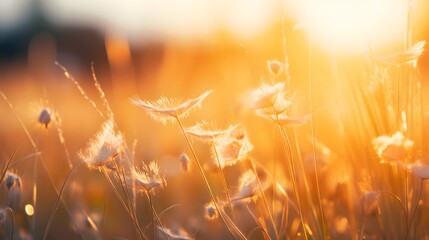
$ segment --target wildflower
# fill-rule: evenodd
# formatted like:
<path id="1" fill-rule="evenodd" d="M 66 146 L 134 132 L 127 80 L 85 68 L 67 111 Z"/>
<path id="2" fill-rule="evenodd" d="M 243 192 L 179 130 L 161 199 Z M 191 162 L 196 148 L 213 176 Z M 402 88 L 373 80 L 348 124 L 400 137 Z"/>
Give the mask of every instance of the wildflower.
<path id="1" fill-rule="evenodd" d="M 157 225 L 158 234 L 158 238 L 164 239 L 164 238 L 168 239 L 177 240 L 190 240 L 192 239 L 186 231 L 180 228 L 174 231 L 173 231 L 170 229 L 164 227 L 158 226 Z"/>
<path id="2" fill-rule="evenodd" d="M 278 83 L 273 85 L 262 83 L 258 88 L 250 93 L 250 107 L 258 111 L 258 113 L 262 113 L 279 114 L 287 109 L 291 104 L 291 100 L 287 100 L 284 98 L 285 92 L 285 83 Z"/>
<path id="3" fill-rule="evenodd" d="M 412 164 L 408 166 L 409 171 L 415 175 L 423 180 L 425 180 L 429 179 L 429 165 L 424 163 L 421 161 L 417 161 Z"/>
<path id="4" fill-rule="evenodd" d="M 203 141 L 210 141 L 210 142 L 215 138 L 216 138 L 220 137 L 229 133 L 238 127 L 238 125 L 230 126 L 226 129 L 222 130 L 214 130 L 209 124 L 205 122 L 201 122 L 191 127 L 185 129 L 185 132 L 190 135 L 194 137 L 198 138 Z"/>
<path id="5" fill-rule="evenodd" d="M 380 159 L 380 163 L 389 162 L 396 162 L 405 160 L 409 155 L 412 149 L 414 142 L 405 137 L 402 133 L 398 131 L 391 136 L 380 136 L 372 140 L 372 144 L 375 151 L 376 151 L 377 155 Z"/>
<path id="6" fill-rule="evenodd" d="M 85 161 L 90 167 L 100 167 L 109 164 L 119 153 L 123 151 L 123 137 L 121 133 L 116 133 L 114 129 L 114 124 L 113 119 L 109 119 L 104 123 L 100 132 L 96 134 L 95 138 L 90 141 L 87 148 L 84 152 L 79 152 L 79 157 Z"/>
<path id="7" fill-rule="evenodd" d="M 8 172 L 7 175 L 6 180 L 5 182 L 8 189 L 7 200 L 7 206 L 14 210 L 15 211 L 20 209 L 21 207 L 22 198 L 23 194 L 22 189 L 22 184 L 20 178 L 15 174 Z"/>
<path id="8" fill-rule="evenodd" d="M 42 124 L 43 126 L 44 124 L 47 129 L 48 127 L 48 126 L 51 120 L 51 115 L 48 109 L 44 108 L 41 112 L 38 118 L 38 122 Z"/>
<path id="9" fill-rule="evenodd" d="M 400 65 L 405 64 L 410 64 L 414 67 L 416 67 L 418 59 L 419 59 L 423 52 L 426 44 L 426 41 L 419 41 L 410 48 L 402 52 L 394 53 L 390 55 L 381 57 L 376 57 L 376 60 L 386 64 Z"/>
<path id="10" fill-rule="evenodd" d="M 161 176 L 159 172 L 159 168 L 157 163 L 153 161 L 153 162 L 149 163 L 149 165 L 143 165 L 143 170 L 139 171 L 135 169 L 132 170 L 132 179 L 127 179 L 127 184 L 131 186 L 133 186 L 133 184 L 132 180 L 134 180 L 134 185 L 138 190 L 145 191 L 149 191 L 154 188 L 159 187 L 161 187 L 165 185 L 165 179 Z"/>
<path id="11" fill-rule="evenodd" d="M 217 219 L 219 215 L 218 211 L 214 203 L 212 202 L 208 202 L 210 203 L 205 204 L 204 209 L 205 207 L 205 213 L 204 215 L 206 219 L 211 220 Z"/>
<path id="12" fill-rule="evenodd" d="M 236 201 L 250 200 L 255 199 L 260 191 L 256 174 L 251 170 L 247 171 L 241 175 L 239 182 L 239 187 L 237 192 L 231 197 L 231 201 L 235 202 Z"/>
<path id="13" fill-rule="evenodd" d="M 172 120 L 181 116 L 185 116 L 189 113 L 191 109 L 201 106 L 202 101 L 210 94 L 214 91 L 212 90 L 208 90 L 198 97 L 193 99 L 190 99 L 182 103 L 180 103 L 174 99 L 170 99 L 162 97 L 154 102 L 149 101 L 145 101 L 138 99 L 131 99 L 131 102 L 136 105 L 145 109 L 154 120 L 158 120 L 162 123 L 165 124 L 167 121 Z"/>
<path id="14" fill-rule="evenodd" d="M 188 172 L 190 169 L 190 160 L 188 156 L 184 153 L 180 156 L 180 160 L 182 168 L 185 172 Z"/>
<path id="15" fill-rule="evenodd" d="M 40 99 L 40 100 L 36 102 L 32 102 L 30 105 L 30 113 L 33 119 L 37 119 L 37 122 L 42 126 L 47 129 L 51 123 L 56 121 L 56 115 L 54 111 L 48 101 L 43 99 Z"/>
<path id="16" fill-rule="evenodd" d="M 280 62 L 276 60 L 271 60 L 267 61 L 267 67 L 271 75 L 275 76 L 275 77 L 280 75 L 283 72 L 284 68 L 283 63 Z"/>
<path id="17" fill-rule="evenodd" d="M 13 173 L 9 172 L 6 173 L 6 178 L 5 182 L 8 189 L 9 191 L 11 188 L 11 187 L 15 186 L 19 188 L 21 188 L 21 180 L 19 176 Z"/>
<path id="18" fill-rule="evenodd" d="M 263 83 L 260 87 L 253 91 L 250 95 L 251 100 L 250 107 L 254 109 L 258 115 L 269 119 L 273 121 L 277 124 L 282 126 L 285 125 L 298 125 L 306 123 L 311 117 L 311 114 L 307 114 L 302 116 L 295 117 L 289 116 L 287 109 L 292 105 L 292 103 L 294 96 L 287 98 L 285 96 L 285 83 L 278 83 L 274 85 L 271 85 Z"/>
<path id="19" fill-rule="evenodd" d="M 244 130 L 238 129 L 234 129 L 227 134 L 213 139 L 214 145 L 215 146 L 213 154 L 214 157 L 218 157 L 221 167 L 231 166 L 242 160 L 246 159 L 253 148 L 253 146 L 250 142 Z"/>

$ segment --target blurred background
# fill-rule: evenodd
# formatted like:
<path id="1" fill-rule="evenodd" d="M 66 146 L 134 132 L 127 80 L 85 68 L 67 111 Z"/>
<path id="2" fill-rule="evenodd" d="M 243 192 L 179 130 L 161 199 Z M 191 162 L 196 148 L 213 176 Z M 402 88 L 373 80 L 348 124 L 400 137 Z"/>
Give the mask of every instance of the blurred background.
<path id="1" fill-rule="evenodd" d="M 185 124 L 189 126 L 199 120 L 215 121 L 222 127 L 240 122 L 247 126 L 258 159 L 273 155 L 272 130 L 264 120 L 254 122 L 255 118 L 245 106 L 247 93 L 262 81 L 285 81 L 284 77 L 272 80 L 266 68 L 267 60 L 287 61 L 291 78 L 287 85 L 291 95 L 295 94 L 293 113 L 298 115 L 310 112 L 309 80 L 311 76 L 314 92 L 314 109 L 321 110 L 315 123 L 316 137 L 332 149 L 338 149 L 343 145 L 334 138 L 342 133 L 338 128 L 338 107 L 342 88 L 337 82 L 340 77 L 366 71 L 368 57 L 403 51 L 418 41 L 429 40 L 428 1 L 388 0 L 228 0 L 213 1 L 207 0 L 136 0 L 120 1 L 108 0 L 76 1 L 54 0 L 0 0 L 0 90 L 8 97 L 38 143 L 57 186 L 61 184 L 66 174 L 67 163 L 64 159 L 64 148 L 54 130 L 47 130 L 37 125 L 37 118 L 41 105 L 55 109 L 60 114 L 68 151 L 72 159 L 77 159 L 77 153 L 95 133 L 103 120 L 81 95 L 74 85 L 53 62 L 57 61 L 66 68 L 83 87 L 86 93 L 102 106 L 92 80 L 91 63 L 111 105 L 120 130 L 124 132 L 130 147 L 134 139 L 138 140 L 137 155 L 141 160 L 161 159 L 179 155 L 187 149 L 181 135 L 170 133 L 178 130 L 176 126 L 158 126 L 139 109 L 129 103 L 129 98 L 139 96 L 143 99 L 153 100 L 162 95 L 184 99 L 195 97 L 208 89 L 215 89 L 213 96 L 205 101 L 203 111 L 195 113 Z M 0 103 L 0 156 L 6 160 L 14 148 L 19 147 L 17 159 L 33 151 L 24 132 L 6 103 Z M 419 64 L 423 88 L 427 89 L 429 54 L 424 53 Z M 100 182 L 88 183 L 87 198 L 104 199 L 103 193 L 97 190 Z M 56 197 L 51 186 L 44 189 L 47 203 L 52 203 Z M 308 125 L 301 128 L 305 141 L 311 133 Z M 21 167 L 18 172 L 30 175 L 31 171 Z M 61 232 L 53 229 L 53 236 L 60 236 Z M 45 222 L 48 215 L 43 214 L 41 222 Z M 44 175 L 40 182 L 48 181 Z M 31 194 L 25 198 L 30 203 Z"/>

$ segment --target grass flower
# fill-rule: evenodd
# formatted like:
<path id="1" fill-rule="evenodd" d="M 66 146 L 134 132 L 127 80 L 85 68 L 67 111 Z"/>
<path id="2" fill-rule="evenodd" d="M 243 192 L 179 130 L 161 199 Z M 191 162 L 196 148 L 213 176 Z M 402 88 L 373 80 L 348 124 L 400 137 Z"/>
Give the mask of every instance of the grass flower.
<path id="1" fill-rule="evenodd" d="M 44 128 L 48 128 L 48 126 L 51 121 L 51 114 L 49 110 L 45 108 L 41 111 L 41 112 L 38 118 L 38 122 L 43 125 L 46 127 Z"/>
<path id="2" fill-rule="evenodd" d="M 205 213 L 204 215 L 206 219 L 210 220 L 214 220 L 218 218 L 219 217 L 219 213 L 214 203 L 212 202 L 208 202 L 210 203 L 205 204 L 204 209 L 205 209 Z"/>
<path id="3" fill-rule="evenodd" d="M 423 53 L 424 49 L 426 45 L 426 41 L 419 41 L 410 48 L 402 52 L 394 53 L 390 55 L 376 58 L 379 61 L 386 64 L 399 65 L 406 64 L 410 64 L 415 67 L 416 67 L 417 63 L 418 60 Z"/>
<path id="4" fill-rule="evenodd" d="M 291 99 L 287 100 L 284 98 L 285 94 L 285 83 L 281 82 L 273 85 L 265 83 L 262 83 L 257 89 L 253 90 L 250 94 L 250 101 L 249 106 L 253 109 L 258 111 L 256 112 L 263 114 L 267 113 L 272 114 L 279 114 L 286 110 L 292 103 Z"/>
<path id="5" fill-rule="evenodd" d="M 394 162 L 403 161 L 409 156 L 412 149 L 414 145 L 413 141 L 405 137 L 402 133 L 398 131 L 391 136 L 380 136 L 372 140 L 372 144 L 374 149 L 379 157 L 381 163 L 388 162 Z"/>
<path id="6" fill-rule="evenodd" d="M 6 172 L 5 184 L 8 190 L 7 195 L 7 206 L 14 210 L 15 211 L 19 210 L 21 207 L 22 200 L 23 194 L 22 182 L 20 177 L 16 174 L 10 172 Z"/>
<path id="7" fill-rule="evenodd" d="M 429 179 L 429 165 L 421 161 L 417 161 L 412 164 L 408 166 L 409 171 L 420 179 L 425 180 Z"/>
<path id="8" fill-rule="evenodd" d="M 257 114 L 265 118 L 267 118 L 273 121 L 278 125 L 282 126 L 287 125 L 300 125 L 305 123 L 311 118 L 311 114 L 304 115 L 295 117 L 289 115 L 287 110 L 292 104 L 294 96 L 287 98 L 285 96 L 285 83 L 278 83 L 273 85 L 262 83 L 260 87 L 251 92 L 250 97 L 251 101 L 250 103 L 250 107 L 255 110 Z"/>
<path id="9" fill-rule="evenodd" d="M 180 159 L 179 157 L 180 161 L 183 171 L 187 172 L 190 171 L 190 160 L 188 156 L 185 153 L 181 154 Z"/>
<path id="10" fill-rule="evenodd" d="M 250 201 L 255 200 L 258 198 L 260 191 L 256 174 L 251 170 L 248 170 L 242 174 L 239 181 L 238 191 L 231 197 L 231 201 L 235 202 L 240 201 Z M 263 190 L 267 188 L 269 184 L 263 184 L 262 188 Z"/>
<path id="11" fill-rule="evenodd" d="M 228 128 L 223 130 L 213 129 L 213 127 L 209 125 L 211 124 L 205 122 L 201 122 L 191 127 L 185 129 L 185 132 L 193 137 L 197 138 L 202 141 L 206 141 L 211 142 L 214 138 L 218 138 L 225 135 L 229 134 L 232 131 L 238 127 L 238 125 L 229 126 Z"/>
<path id="12" fill-rule="evenodd" d="M 19 176 L 11 172 L 7 172 L 6 175 L 5 183 L 9 191 L 11 188 L 12 187 L 16 187 L 21 188 L 21 180 Z"/>
<path id="13" fill-rule="evenodd" d="M 133 182 L 131 181 L 133 178 L 136 189 L 137 189 L 141 191 L 149 191 L 152 189 L 159 187 L 163 187 L 166 183 L 164 178 L 160 175 L 159 171 L 159 167 L 157 163 L 153 161 L 147 165 L 143 165 L 143 167 L 142 171 L 141 171 L 134 169 L 132 171 L 132 179 L 128 179 L 127 182 L 128 185 L 133 186 Z"/>
<path id="14" fill-rule="evenodd" d="M 108 164 L 121 152 L 123 151 L 123 146 L 124 142 L 122 134 L 119 132 L 115 132 L 114 127 L 114 123 L 113 119 L 108 119 L 102 126 L 101 131 L 97 133 L 94 139 L 90 140 L 86 150 L 79 153 L 79 157 L 86 162 L 88 166 L 97 168 Z"/>
<path id="15" fill-rule="evenodd" d="M 43 99 L 38 100 L 38 101 L 30 103 L 30 113 L 33 119 L 37 119 L 37 123 L 41 125 L 43 127 L 47 129 L 51 124 L 51 123 L 56 122 L 56 114 L 51 105 L 48 101 L 44 99 Z"/>
<path id="16" fill-rule="evenodd" d="M 253 149 L 253 145 L 250 142 L 245 131 L 241 129 L 234 129 L 227 134 L 214 139 L 214 144 L 216 147 L 217 155 L 222 168 L 226 166 L 231 166 L 242 160 L 248 158 L 249 152 Z M 214 151 L 212 155 L 217 156 Z"/>
<path id="17" fill-rule="evenodd" d="M 176 100 L 163 97 L 155 101 L 145 101 L 138 99 L 131 99 L 131 102 L 136 105 L 145 109 L 150 115 L 154 119 L 159 121 L 164 124 L 170 121 L 174 121 L 176 118 L 185 116 L 193 109 L 201 106 L 202 101 L 209 95 L 214 91 L 212 90 L 208 90 L 196 98 L 190 99 L 186 101 L 181 103 Z"/>

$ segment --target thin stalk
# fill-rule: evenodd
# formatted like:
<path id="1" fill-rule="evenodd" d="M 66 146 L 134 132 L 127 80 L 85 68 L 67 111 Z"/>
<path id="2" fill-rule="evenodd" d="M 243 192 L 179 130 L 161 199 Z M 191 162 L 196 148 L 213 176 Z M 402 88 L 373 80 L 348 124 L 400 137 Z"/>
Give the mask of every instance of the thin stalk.
<path id="1" fill-rule="evenodd" d="M 119 173 L 116 174 L 118 175 L 117 177 L 119 178 L 121 187 L 126 197 L 126 202 L 128 207 L 131 212 L 135 215 L 135 213 L 136 212 L 132 211 L 132 207 L 131 198 L 129 193 L 128 188 L 126 185 L 125 174 L 123 166 L 119 167 L 118 168 Z"/>
<path id="2" fill-rule="evenodd" d="M 34 213 L 32 217 L 32 224 L 33 232 L 33 236 L 37 236 L 36 233 L 36 216 L 38 212 L 37 199 L 37 180 L 38 162 L 38 158 L 36 154 L 34 159 L 33 178 L 33 205 Z M 36 146 L 35 150 L 39 147 L 40 133 L 40 131 L 39 131 L 36 138 Z"/>
<path id="3" fill-rule="evenodd" d="M 274 155 L 273 168 L 272 173 L 273 171 L 274 184 L 272 190 L 273 198 L 271 204 L 272 204 L 272 208 L 274 213 L 276 212 L 275 204 L 275 200 L 274 196 L 276 196 L 276 188 L 275 184 L 277 183 L 277 160 L 278 162 L 277 156 L 278 158 L 276 148 L 273 143 L 273 145 L 274 151 L 273 149 Z M 272 128 L 273 142 L 275 143 L 276 141 L 275 136 L 275 127 Z"/>
<path id="4" fill-rule="evenodd" d="M 254 171 L 258 184 L 259 190 L 261 193 L 264 204 L 267 209 L 269 217 L 275 233 L 276 239 L 280 239 L 280 237 L 278 233 L 277 227 L 274 220 L 273 215 L 269 207 L 264 191 L 263 191 L 259 176 L 258 174 L 252 157 L 250 157 L 251 167 L 252 165 L 252 170 Z M 274 196 L 273 197 L 274 199 Z"/>
<path id="5" fill-rule="evenodd" d="M 297 167 L 297 171 L 301 171 L 301 175 L 303 176 L 303 182 L 306 195 L 308 198 L 307 200 L 311 207 L 311 211 L 312 213 L 313 219 L 316 225 L 320 235 L 321 235 L 319 223 L 317 216 L 317 211 L 314 206 L 312 199 L 312 196 L 310 188 L 303 163 L 303 162 L 299 146 L 299 144 L 295 128 L 292 128 L 292 137 L 294 142 L 295 152 L 298 166 Z"/>
<path id="6" fill-rule="evenodd" d="M 237 238 L 228 225 L 224 216 L 214 195 L 207 178 L 202 167 L 200 163 L 189 139 L 179 118 L 177 116 L 175 117 L 186 140 L 189 147 L 190 147 L 191 151 L 196 163 L 204 182 L 206 187 L 213 202 L 213 203 L 218 211 L 221 219 L 223 222 L 225 226 L 230 233 L 235 239 Z M 247 239 L 235 225 L 234 226 L 237 233 L 241 239 Z"/>
<path id="7" fill-rule="evenodd" d="M 154 211 L 152 198 L 150 189 L 147 194 L 149 200 L 150 208 L 151 218 L 152 224 L 153 236 L 155 240 L 156 240 L 156 234 L 154 220 Z"/>
<path id="8" fill-rule="evenodd" d="M 11 162 L 17 151 L 17 147 L 12 154 L 9 158 L 9 159 L 6 164 L 2 171 L 2 174 L 0 179 L 0 183 L 2 183 L 7 172 L 9 166 Z"/>
<path id="9" fill-rule="evenodd" d="M 409 213 L 409 206 L 408 197 L 409 199 L 408 192 L 409 182 L 408 173 L 408 169 L 405 168 L 404 170 L 405 174 L 405 205 L 406 215 L 406 219 L 408 219 Z M 408 166 L 408 162 L 406 157 L 405 160 L 405 166 Z"/>
<path id="10" fill-rule="evenodd" d="M 174 207 L 175 205 L 172 206 L 166 209 L 160 213 L 160 215 L 159 216 L 155 210 L 153 203 L 153 198 L 150 193 L 150 189 L 149 191 L 145 192 L 146 196 L 147 197 L 150 204 L 151 210 L 151 216 L 152 218 L 151 223 L 154 228 L 155 228 L 154 224 L 154 220 L 155 218 L 158 222 L 161 228 L 165 229 L 165 228 L 161 221 L 160 216 L 163 212 L 168 210 Z M 170 239 L 168 235 L 164 232 L 163 233 L 167 240 L 169 240 Z M 145 231 L 146 231 L 150 224 L 148 224 L 145 229 Z M 155 235 L 155 232 L 154 233 Z"/>
<path id="11" fill-rule="evenodd" d="M 306 230 L 301 204 L 300 197 L 298 190 L 297 180 L 295 171 L 295 167 L 293 162 L 292 149 L 290 141 L 284 129 L 279 124 L 278 126 L 280 131 L 282 135 L 282 144 L 284 148 L 285 152 L 289 152 L 289 157 L 291 158 L 287 161 L 289 164 L 291 175 L 293 186 L 295 196 L 297 203 L 299 213 L 303 231 L 305 239 L 308 240 L 308 236 Z"/>
<path id="12" fill-rule="evenodd" d="M 328 239 L 324 215 L 324 211 L 322 201 L 321 195 L 319 178 L 318 174 L 319 172 L 319 168 L 316 160 L 315 141 L 315 130 L 314 117 L 312 114 L 311 119 L 311 129 L 312 137 L 313 163 L 315 175 L 317 194 L 319 206 L 320 216 L 322 225 L 323 233 L 323 237 L 324 239 Z M 314 113 L 313 97 L 313 93 L 312 68 L 312 50 L 311 46 L 312 40 L 311 35 L 310 33 L 309 42 L 309 85 L 310 105 L 310 109 L 311 113 Z"/>
<path id="13" fill-rule="evenodd" d="M 126 211 L 133 221 L 134 224 L 138 232 L 140 239 L 148 239 L 143 233 L 138 223 L 128 206 L 122 198 L 122 197 L 116 188 L 110 177 L 104 167 L 101 168 L 106 178 L 112 189 L 123 206 L 125 207 Z"/>
<path id="14" fill-rule="evenodd" d="M 400 206 L 405 219 L 405 222 L 407 222 L 407 214 L 404 206 L 401 200 L 398 196 L 393 193 L 389 191 L 378 191 L 378 193 L 383 194 L 387 194 L 393 197 L 394 197 L 394 199 L 398 202 Z"/>
<path id="15" fill-rule="evenodd" d="M 409 235 L 412 223 L 418 207 L 419 205 L 420 200 L 422 193 L 423 187 L 423 183 L 424 183 L 422 179 L 420 179 L 420 186 L 418 195 L 416 204 L 412 212 L 411 218 L 409 223 L 407 224 L 407 228 L 405 240 L 407 240 Z"/>
<path id="16" fill-rule="evenodd" d="M 216 158 L 220 172 L 221 177 L 226 193 L 228 201 L 229 206 L 231 211 L 232 218 L 235 225 L 237 223 L 236 218 L 234 212 L 233 206 L 232 204 L 228 186 L 227 185 L 226 179 L 224 173 L 222 165 L 221 165 L 217 150 L 216 146 L 214 142 L 214 140 L 212 137 L 212 143 L 214 150 Z"/>
<path id="17" fill-rule="evenodd" d="M 120 181 L 120 184 L 124 193 L 126 197 L 127 204 L 130 212 L 134 215 L 134 217 L 138 223 L 138 216 L 137 218 L 136 208 L 134 208 L 132 202 L 128 188 L 126 184 L 124 166 L 119 167 L 116 165 L 118 169 L 120 173 L 117 173 L 118 177 Z M 116 164 L 116 162 L 114 163 Z"/>
<path id="18" fill-rule="evenodd" d="M 75 171 L 82 163 L 81 161 L 80 163 L 76 165 L 71 169 L 66 178 L 61 188 L 56 201 L 54 205 L 54 207 L 49 218 L 47 225 L 44 232 L 43 239 L 44 240 L 46 239 L 48 233 L 58 206 L 61 199 L 62 193 L 64 192 L 66 185 L 68 181 Z"/>
<path id="19" fill-rule="evenodd" d="M 256 168 L 255 164 L 249 150 L 247 149 L 247 145 L 246 147 L 246 151 L 248 154 L 248 155 L 250 162 L 258 183 L 259 190 L 261 193 L 264 204 L 268 212 L 270 219 L 272 225 L 275 233 L 276 239 L 280 239 L 280 236 L 275 223 L 273 216 L 273 214 L 269 207 L 264 191 L 263 191 L 261 182 L 258 174 Z M 275 178 L 274 179 L 274 187 L 272 188 L 276 188 L 277 182 Z M 264 169 L 265 173 L 266 171 L 268 176 L 269 176 L 269 173 Z M 275 195 L 273 195 L 273 203 L 274 201 Z"/>

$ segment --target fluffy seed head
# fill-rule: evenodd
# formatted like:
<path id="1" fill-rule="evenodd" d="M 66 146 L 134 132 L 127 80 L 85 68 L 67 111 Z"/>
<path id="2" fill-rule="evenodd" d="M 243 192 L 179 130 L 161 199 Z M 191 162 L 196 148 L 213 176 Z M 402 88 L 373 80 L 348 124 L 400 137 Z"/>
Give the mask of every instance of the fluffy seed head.
<path id="1" fill-rule="evenodd" d="M 146 101 L 138 99 L 130 99 L 133 104 L 143 108 L 154 120 L 157 120 L 164 124 L 165 124 L 169 121 L 173 121 L 177 118 L 186 116 L 191 110 L 201 106 L 202 101 L 209 95 L 214 91 L 212 90 L 208 90 L 196 98 L 190 99 L 186 101 L 181 103 L 176 100 L 163 97 L 155 101 Z"/>
<path id="2" fill-rule="evenodd" d="M 123 146 L 124 142 L 122 134 L 119 132 L 115 132 L 114 127 L 114 123 L 113 119 L 108 119 L 102 126 L 101 131 L 96 134 L 95 138 L 90 141 L 85 151 L 79 153 L 79 157 L 85 161 L 88 165 L 88 166 L 96 168 L 106 165 L 110 162 L 115 159 L 118 154 L 123 151 Z"/>
<path id="3" fill-rule="evenodd" d="M 5 183 L 9 191 L 12 187 L 22 188 L 21 187 L 21 180 L 19 176 L 13 173 L 8 171 L 6 174 L 6 178 Z"/>
<path id="4" fill-rule="evenodd" d="M 284 101 L 285 89 L 285 83 L 281 82 L 273 85 L 272 84 L 262 83 L 257 89 L 253 90 L 250 94 L 250 101 L 249 106 L 253 109 L 262 111 L 277 112 L 283 111 L 291 104 Z"/>
<path id="5" fill-rule="evenodd" d="M 43 125 L 47 128 L 48 128 L 48 126 L 51 120 L 51 115 L 49 111 L 46 108 L 42 110 L 38 118 L 38 122 Z"/>
<path id="6" fill-rule="evenodd" d="M 402 133 L 398 131 L 391 136 L 380 136 L 372 140 L 373 147 L 379 158 L 381 163 L 388 162 L 394 162 L 403 161 L 409 156 L 412 149 L 414 145 L 413 141 L 405 137 Z"/>
<path id="7" fill-rule="evenodd" d="M 194 137 L 202 141 L 208 142 L 212 143 L 210 142 L 215 138 L 217 138 L 225 135 L 229 133 L 238 127 L 238 125 L 229 126 L 227 129 L 219 130 L 220 129 L 215 129 L 212 124 L 205 122 L 200 122 L 193 126 L 185 129 L 185 132 L 193 137 Z"/>
<path id="8" fill-rule="evenodd" d="M 37 119 L 37 123 L 41 125 L 43 127 L 47 129 L 51 124 L 51 123 L 56 122 L 56 113 L 53 109 L 51 105 L 48 101 L 44 99 L 40 99 L 39 101 L 33 102 L 30 105 L 30 113 L 33 119 Z"/>
<path id="9" fill-rule="evenodd" d="M 208 202 L 210 203 L 205 204 L 204 209 L 205 207 L 205 218 L 209 220 L 213 220 L 217 219 L 219 214 L 217 209 L 214 203 L 212 202 Z"/>
<path id="10" fill-rule="evenodd" d="M 136 189 L 142 191 L 149 191 L 152 189 L 165 186 L 166 182 L 164 178 L 160 175 L 159 170 L 158 164 L 156 162 L 152 161 L 147 165 L 143 165 L 143 167 L 142 171 L 136 170 L 135 167 L 132 171 L 132 179 L 128 178 L 127 180 L 127 184 L 131 186 L 133 186 L 133 179 Z"/>
<path id="11" fill-rule="evenodd" d="M 190 160 L 188 156 L 184 153 L 182 153 L 180 157 L 180 160 L 183 171 L 188 172 L 190 169 Z"/>
<path id="12" fill-rule="evenodd" d="M 247 159 L 251 150 L 253 149 L 253 145 L 250 142 L 245 131 L 246 130 L 236 128 L 227 134 L 214 139 L 213 141 L 214 143 L 213 154 L 212 152 L 213 158 L 218 157 L 222 168 L 226 166 L 231 166 L 242 160 Z"/>
<path id="13" fill-rule="evenodd" d="M 416 67 L 418 60 L 423 53 L 424 49 L 426 45 L 426 41 L 419 41 L 410 48 L 402 52 L 394 53 L 388 56 L 376 57 L 376 61 L 377 60 L 382 63 L 395 65 L 410 64 L 415 67 Z"/>
<path id="14" fill-rule="evenodd" d="M 242 201 L 247 200 L 249 201 L 256 198 L 257 197 L 259 192 L 259 188 L 257 178 L 255 174 L 252 170 L 248 170 L 241 175 L 239 182 L 239 187 L 237 192 L 231 197 L 231 201 L 235 202 L 236 201 Z"/>
<path id="15" fill-rule="evenodd" d="M 409 171 L 416 176 L 422 179 L 423 180 L 425 180 L 429 179 L 429 165 L 421 161 L 417 161 L 415 162 L 409 166 L 408 167 Z"/>

